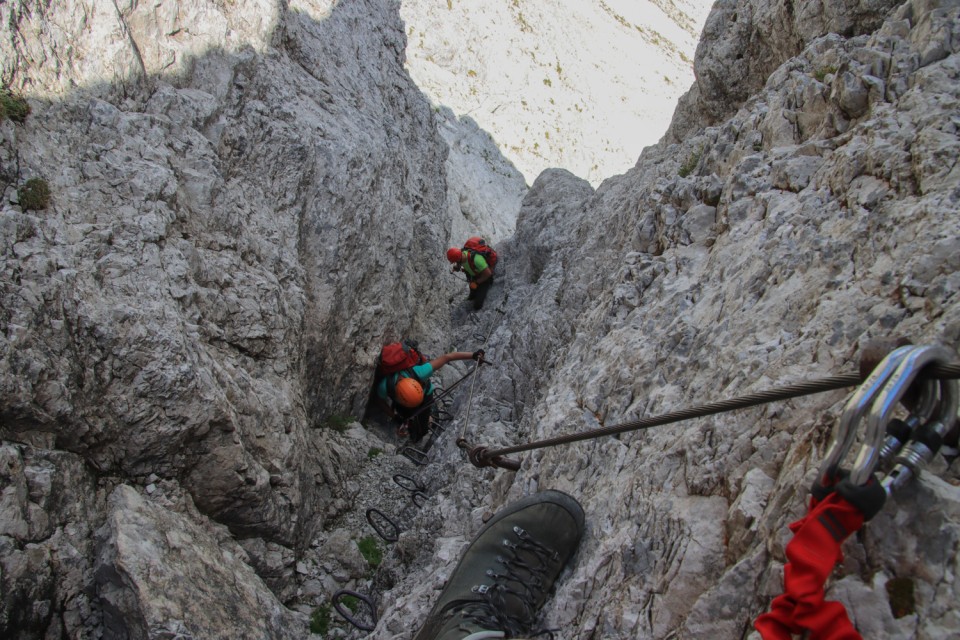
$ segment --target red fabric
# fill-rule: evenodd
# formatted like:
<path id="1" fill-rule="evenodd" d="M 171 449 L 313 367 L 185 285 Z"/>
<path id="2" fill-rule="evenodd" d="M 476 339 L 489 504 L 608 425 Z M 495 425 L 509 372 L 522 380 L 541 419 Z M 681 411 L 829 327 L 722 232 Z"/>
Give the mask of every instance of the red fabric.
<path id="1" fill-rule="evenodd" d="M 386 345 L 382 347 L 378 371 L 380 375 L 399 372 L 423 362 L 423 358 L 419 352 L 414 348 L 403 343 L 395 342 Z"/>
<path id="2" fill-rule="evenodd" d="M 470 237 L 464 245 L 463 249 L 482 255 L 483 255 L 489 266 L 492 272 L 494 270 L 498 259 L 497 252 L 490 246 L 486 242 L 482 237 Z"/>
<path id="3" fill-rule="evenodd" d="M 813 499 L 806 517 L 790 525 L 794 535 L 785 550 L 788 561 L 784 569 L 784 594 L 775 598 L 771 605 L 771 611 L 758 617 L 754 624 L 764 640 L 791 640 L 794 634 L 809 632 L 808 640 L 860 640 L 861 636 L 854 628 L 842 604 L 824 600 L 824 585 L 836 564 L 842 560 L 841 546 L 843 541 L 862 526 L 864 519 L 862 513 L 834 491 L 818 504 Z"/>

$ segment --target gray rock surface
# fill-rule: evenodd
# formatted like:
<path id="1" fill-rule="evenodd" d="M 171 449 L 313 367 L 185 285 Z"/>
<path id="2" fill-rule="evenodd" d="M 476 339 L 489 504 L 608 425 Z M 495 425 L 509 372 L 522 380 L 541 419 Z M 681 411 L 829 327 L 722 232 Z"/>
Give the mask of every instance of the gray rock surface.
<path id="1" fill-rule="evenodd" d="M 402 0 L 401 9 L 408 37 L 406 66 L 419 87 L 437 104 L 469 117 L 491 134 L 502 154 L 511 160 L 531 185 L 543 170 L 560 166 L 597 185 L 611 175 L 623 173 L 633 165 L 642 148 L 657 142 L 669 125 L 676 101 L 693 81 L 693 59 L 697 41 L 711 4 L 710 0 L 604 0 L 600 2 L 557 3 L 550 0 L 526 0 L 481 3 L 464 0 Z"/>
<path id="2" fill-rule="evenodd" d="M 855 371 L 860 349 L 869 339 L 897 336 L 959 347 L 956 251 L 958 183 L 953 159 L 958 98 L 956 29 L 960 15 L 955 3 L 906 2 L 871 34 L 818 37 L 782 64 L 730 119 L 715 127 L 701 128 L 681 142 L 646 149 L 633 172 L 605 181 L 595 192 L 583 181 L 561 170 L 542 173 L 524 201 L 514 239 L 504 249 L 509 271 L 504 318 L 490 335 L 489 354 L 499 364 L 484 375 L 484 398 L 475 398 L 465 431 L 469 442 L 494 448 L 651 416 L 800 381 Z M 587 514 L 588 535 L 575 566 L 545 608 L 544 623 L 572 638 L 744 637 L 782 587 L 783 547 L 791 537 L 787 525 L 803 514 L 807 492 L 848 394 L 833 392 L 640 432 L 516 455 L 524 464 L 519 472 L 465 469 L 437 493 L 410 536 L 434 540 L 433 547 L 403 568 L 410 576 L 385 595 L 379 638 L 404 638 L 403 626 L 429 609 L 421 585 L 440 588 L 466 542 L 479 526 L 481 514 L 542 487 L 565 490 L 580 498 Z M 844 603 L 864 637 L 937 638 L 958 634 L 958 620 L 946 602 L 956 595 L 945 576 L 954 570 L 958 473 L 939 460 L 843 547 L 845 558 L 826 594 Z M 912 609 L 896 612 L 886 586 L 894 577 L 906 581 L 916 594 Z M 461 458 L 452 442 L 446 442 L 435 464 Z M 440 485 L 445 469 L 431 470 L 427 475 Z"/>
<path id="3" fill-rule="evenodd" d="M 850 37 L 871 32 L 878 28 L 889 11 L 901 3 L 896 0 L 818 0 L 796 3 L 791 0 L 717 0 L 702 30 L 694 61 L 695 84 L 687 94 L 681 98 L 664 140 L 677 143 L 701 127 L 719 123 L 735 113 L 739 106 L 762 87 L 771 73 L 789 59 L 799 54 L 807 44 L 819 37 L 832 34 Z"/>
<path id="4" fill-rule="evenodd" d="M 195 3 L 135 4 L 26 2 L 3 6 L 3 80 L 30 100 L 32 113 L 23 125 L 2 121 L 4 199 L 0 219 L 0 326 L 0 426 L 4 438 L 34 446 L 30 454 L 60 460 L 67 451 L 83 459 L 96 474 L 172 494 L 184 492 L 201 514 L 227 527 L 247 548 L 250 562 L 284 601 L 298 590 L 294 562 L 345 504 L 348 476 L 367 456 L 331 428 L 343 417 L 364 412 L 375 357 L 381 343 L 406 332 L 442 335 L 451 280 L 442 277 L 449 229 L 444 168 L 449 148 L 439 135 L 433 110 L 402 68 L 405 39 L 395 4 L 388 2 Z M 85 631 L 76 631 L 73 596 L 54 599 L 29 620 L 30 637 L 95 632 L 104 609 L 94 601 Z M 52 187 L 52 206 L 40 212 L 17 207 L 16 186 L 40 176 Z M 152 632 L 164 612 L 135 610 L 138 604 L 125 596 L 117 617 L 138 619 L 135 634 Z M 88 528 L 73 545 L 90 552 L 89 532 L 109 516 L 102 503 L 81 518 Z M 6 540 L 17 557 L 34 541 L 19 519 Z M 132 572 L 123 579 L 135 591 L 156 589 L 149 573 Z M 41 505 L 35 515 L 42 521 L 66 517 Z M 25 615 L 15 598 L 3 610 Z M 62 579 L 51 569 L 43 591 Z M 474 210 L 474 223 L 485 227 L 482 210 Z M 239 609 L 255 618 L 259 613 L 245 604 Z"/>
<path id="5" fill-rule="evenodd" d="M 455 440 L 495 447 L 629 421 L 799 381 L 854 371 L 864 342 L 893 335 L 960 348 L 957 106 L 960 102 L 960 9 L 955 2 L 807 3 L 808 20 L 785 22 L 780 5 L 718 3 L 711 24 L 720 25 L 737 6 L 751 19 L 751 41 L 705 38 L 696 64 L 721 68 L 742 53 L 745 75 L 736 95 L 699 81 L 675 118 L 674 137 L 644 151 L 635 168 L 598 186 L 561 168 L 542 172 L 522 198 L 515 234 L 500 243 L 499 277 L 482 312 L 469 312 L 442 255 L 450 240 L 474 228 L 506 236 L 520 183 L 471 123 L 434 110 L 402 69 L 406 38 L 396 1 L 365 0 L 349 3 L 294 0 L 284 3 L 117 4 L 28 2 L 3 5 L 2 76 L 34 109 L 24 124 L 0 123 L 4 199 L 0 211 L 0 627 L 4 636 L 32 638 L 308 637 L 338 589 L 371 594 L 381 621 L 369 635 L 333 617 L 324 637 L 409 638 L 484 517 L 514 499 L 548 487 L 569 492 L 585 506 L 588 532 L 575 562 L 543 610 L 543 623 L 570 638 L 749 638 L 752 621 L 782 589 L 784 548 L 848 394 L 835 392 L 524 454 L 519 472 L 469 467 Z M 864 637 L 939 638 L 960 634 L 955 606 L 960 497 L 958 473 L 939 458 L 848 542 L 826 596 L 844 603 Z M 382 342 L 405 334 L 418 337 L 429 354 L 484 346 L 492 362 L 450 396 L 450 419 L 420 466 L 400 454 L 402 443 L 365 410 L 374 359 Z M 376 568 L 360 549 L 369 507 L 395 519 L 401 532 Z M 15 188 L 38 175 L 51 183 L 52 206 L 24 211 Z M 912 608 L 893 607 L 886 589 L 894 578 L 914 589 Z M 427 491 L 418 502 L 392 479 L 407 473 Z M 436 377 L 449 386 L 472 367 L 456 362 Z"/>

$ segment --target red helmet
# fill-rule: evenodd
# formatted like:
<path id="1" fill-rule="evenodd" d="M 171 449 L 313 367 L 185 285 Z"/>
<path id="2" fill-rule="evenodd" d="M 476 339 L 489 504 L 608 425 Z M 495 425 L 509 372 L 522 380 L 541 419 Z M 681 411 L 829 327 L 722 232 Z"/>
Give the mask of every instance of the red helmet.
<path id="1" fill-rule="evenodd" d="M 413 408 L 418 406 L 424 401 L 424 391 L 422 386 L 418 381 L 407 377 L 403 377 L 397 383 L 395 389 L 395 397 L 398 403 L 403 406 L 409 408 Z"/>
<path id="2" fill-rule="evenodd" d="M 462 259 L 462 253 L 461 249 L 454 247 L 450 247 L 447 251 L 446 255 L 449 262 L 454 263 L 459 263 Z"/>

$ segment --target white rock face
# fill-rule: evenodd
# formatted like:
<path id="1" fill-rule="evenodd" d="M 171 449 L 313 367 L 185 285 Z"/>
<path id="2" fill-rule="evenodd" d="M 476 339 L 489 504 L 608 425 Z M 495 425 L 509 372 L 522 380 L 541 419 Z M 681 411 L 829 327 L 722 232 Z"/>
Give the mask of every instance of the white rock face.
<path id="1" fill-rule="evenodd" d="M 407 26 L 407 66 L 414 80 L 435 103 L 470 117 L 493 136 L 502 154 L 512 161 L 530 184 L 546 168 L 562 167 L 596 185 L 605 178 L 633 167 L 640 150 L 660 139 L 669 124 L 677 100 L 694 80 L 691 67 L 695 45 L 711 3 L 705 0 L 647 1 L 608 0 L 597 3 L 561 3 L 538 0 L 481 3 L 464 1 L 403 0 L 400 12 Z"/>
<path id="2" fill-rule="evenodd" d="M 515 235 L 498 243 L 503 264 L 484 311 L 468 314 L 442 254 L 451 239 L 475 228 L 506 236 L 510 221 L 488 213 L 516 201 L 523 187 L 478 128 L 431 105 L 402 69 L 406 40 L 398 3 L 384 0 L 332 3 L 299 1 L 271 4 L 209 3 L 143 5 L 26 2 L 2 6 L 3 75 L 34 109 L 24 124 L 0 122 L 0 436 L 0 561 L 3 598 L 0 635 L 31 639 L 129 637 L 309 637 L 307 614 L 320 613 L 338 588 L 371 594 L 381 621 L 370 635 L 333 620 L 328 637 L 410 638 L 487 512 L 540 489 L 566 490 L 585 507 L 588 531 L 575 562 L 543 609 L 542 623 L 569 638 L 742 638 L 780 590 L 789 523 L 798 518 L 847 394 L 837 392 L 514 456 L 524 462 L 518 472 L 468 467 L 455 439 L 496 447 L 603 426 L 856 369 L 858 350 L 870 338 L 898 336 L 960 348 L 957 106 L 960 102 L 960 9 L 954 1 L 910 0 L 888 10 L 870 3 L 817 3 L 826 19 L 768 74 L 752 59 L 746 96 L 704 92 L 678 112 L 688 133 L 645 150 L 635 168 L 598 186 L 559 168 L 541 173 L 523 197 Z M 844 602 L 864 637 L 937 638 L 960 636 L 956 585 L 960 521 L 957 471 L 938 459 L 848 542 L 826 596 Z M 366 403 L 373 360 L 383 339 L 417 336 L 431 354 L 483 345 L 493 363 L 451 397 L 452 421 L 421 467 L 396 453 L 390 432 L 354 423 Z M 358 546 L 370 505 L 395 518 L 402 533 L 374 572 Z M 755 29 L 798 23 L 784 12 L 797 3 L 748 4 Z M 25 211 L 16 188 L 32 176 L 48 179 L 52 207 Z M 428 494 L 418 505 L 390 476 L 410 475 Z M 711 127 L 693 118 L 712 100 L 730 110 Z M 697 65 L 728 59 L 726 42 L 701 47 Z M 470 368 L 457 362 L 438 375 L 450 384 Z M 888 596 L 889 585 L 912 591 L 913 601 Z"/>

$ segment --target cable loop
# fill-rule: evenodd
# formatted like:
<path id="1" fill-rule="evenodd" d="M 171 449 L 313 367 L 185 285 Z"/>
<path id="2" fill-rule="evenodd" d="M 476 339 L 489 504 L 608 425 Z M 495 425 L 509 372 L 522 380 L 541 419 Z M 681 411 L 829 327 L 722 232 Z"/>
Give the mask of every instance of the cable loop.
<path id="1" fill-rule="evenodd" d="M 340 590 L 332 596 L 331 601 L 335 610 L 345 619 L 356 628 L 365 631 L 373 631 L 378 620 L 375 607 L 371 599 L 367 596 L 351 590 Z M 371 615 L 372 621 L 372 625 L 361 622 L 353 617 L 352 613 L 345 609 L 341 602 L 344 597 L 353 597 L 367 605 Z"/>

